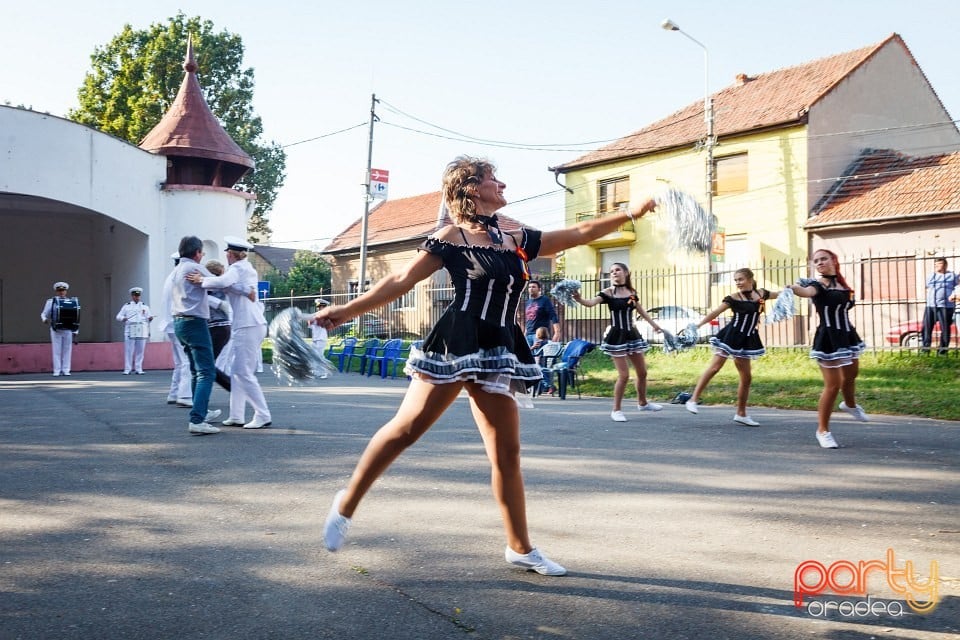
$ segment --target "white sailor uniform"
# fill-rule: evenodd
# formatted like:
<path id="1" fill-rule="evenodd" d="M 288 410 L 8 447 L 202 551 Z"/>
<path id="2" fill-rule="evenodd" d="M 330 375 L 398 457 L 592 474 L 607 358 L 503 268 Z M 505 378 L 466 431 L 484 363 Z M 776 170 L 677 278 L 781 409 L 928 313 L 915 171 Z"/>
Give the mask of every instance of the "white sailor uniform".
<path id="1" fill-rule="evenodd" d="M 121 309 L 115 318 L 119 321 L 124 322 L 124 374 L 130 374 L 132 369 L 138 374 L 143 374 L 143 362 L 146 342 L 149 336 L 149 324 L 151 316 L 149 306 L 139 301 L 128 301 Z"/>

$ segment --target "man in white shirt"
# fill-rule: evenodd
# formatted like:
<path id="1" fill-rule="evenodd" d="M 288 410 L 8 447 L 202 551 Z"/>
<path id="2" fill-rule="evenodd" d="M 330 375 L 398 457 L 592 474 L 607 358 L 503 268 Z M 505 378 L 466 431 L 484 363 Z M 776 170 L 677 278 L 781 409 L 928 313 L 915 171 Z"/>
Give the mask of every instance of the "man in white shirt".
<path id="1" fill-rule="evenodd" d="M 267 329 L 262 307 L 256 300 L 258 277 L 256 271 L 246 258 L 253 246 L 241 238 L 228 235 L 225 240 L 228 268 L 222 276 L 201 275 L 197 272 L 191 274 L 188 280 L 207 289 L 224 289 L 233 311 L 231 338 L 233 346 L 233 361 L 231 375 L 230 416 L 221 423 L 225 426 L 242 426 L 246 429 L 255 429 L 271 426 L 272 418 L 263 393 L 256 376 L 258 357 Z M 244 422 L 245 407 L 248 402 L 252 406 L 254 413 L 251 422 Z"/>
<path id="2" fill-rule="evenodd" d="M 71 376 L 71 369 L 72 349 L 74 337 L 78 331 L 78 317 L 79 307 L 75 299 L 66 297 L 70 284 L 61 281 L 54 284 L 55 298 L 48 298 L 41 313 L 41 321 L 50 325 L 53 365 L 52 363 L 53 376 Z M 67 299 L 75 305 L 71 308 L 76 315 L 69 321 L 65 322 L 58 312 Z"/>
<path id="3" fill-rule="evenodd" d="M 129 375 L 133 369 L 137 374 L 143 375 L 143 362 L 146 342 L 149 336 L 149 324 L 153 318 L 147 305 L 141 301 L 142 287 L 134 287 L 129 290 L 131 300 L 125 303 L 115 318 L 124 323 L 124 375 Z"/>

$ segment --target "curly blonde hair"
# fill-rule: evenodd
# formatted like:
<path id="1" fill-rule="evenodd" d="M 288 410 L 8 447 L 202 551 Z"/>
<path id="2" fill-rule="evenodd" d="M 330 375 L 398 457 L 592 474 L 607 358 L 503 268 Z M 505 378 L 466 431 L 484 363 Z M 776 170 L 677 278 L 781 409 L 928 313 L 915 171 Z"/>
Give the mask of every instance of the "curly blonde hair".
<path id="1" fill-rule="evenodd" d="M 477 187 L 487 175 L 494 175 L 496 168 L 492 163 L 484 159 L 467 156 L 459 156 L 447 165 L 443 175 L 443 198 L 454 222 L 458 224 L 471 220 L 476 214 L 476 206 L 471 196 L 477 196 Z"/>

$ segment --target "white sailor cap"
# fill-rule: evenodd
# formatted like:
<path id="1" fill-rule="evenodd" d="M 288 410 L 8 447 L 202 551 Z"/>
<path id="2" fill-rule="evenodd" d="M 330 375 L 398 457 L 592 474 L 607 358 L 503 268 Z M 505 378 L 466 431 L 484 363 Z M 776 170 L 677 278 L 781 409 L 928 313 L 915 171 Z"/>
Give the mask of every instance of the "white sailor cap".
<path id="1" fill-rule="evenodd" d="M 61 281 L 57 281 L 53 286 L 54 291 L 61 289 L 69 289 L 69 284 L 65 282 Z"/>
<path id="2" fill-rule="evenodd" d="M 226 245 L 226 250 L 243 251 L 245 252 L 253 250 L 253 245 L 239 237 L 235 236 L 225 236 L 224 241 Z"/>
<path id="3" fill-rule="evenodd" d="M 331 303 L 327 300 L 322 298 L 317 298 L 314 302 L 317 307 L 323 306 L 327 306 Z"/>
<path id="4" fill-rule="evenodd" d="M 143 290 L 141 287 L 133 287 L 129 289 L 129 293 L 132 295 L 133 294 L 138 294 L 138 295 L 142 294 Z"/>

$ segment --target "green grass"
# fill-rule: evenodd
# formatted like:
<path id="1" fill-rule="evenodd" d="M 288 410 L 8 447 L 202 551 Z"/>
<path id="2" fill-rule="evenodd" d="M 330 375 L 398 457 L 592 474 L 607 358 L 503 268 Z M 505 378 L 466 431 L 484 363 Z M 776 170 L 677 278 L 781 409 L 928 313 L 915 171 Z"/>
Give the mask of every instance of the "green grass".
<path id="1" fill-rule="evenodd" d="M 919 416 L 960 421 L 960 360 L 955 352 L 945 357 L 911 352 L 863 354 L 860 360 L 860 373 L 857 380 L 857 400 L 869 413 Z M 753 377 L 749 405 L 791 409 L 815 410 L 822 384 L 819 368 L 808 356 L 808 350 L 768 349 L 767 355 L 753 362 Z M 669 402 L 679 391 L 691 391 L 713 355 L 707 347 L 700 348 L 668 355 L 654 349 L 646 354 L 648 373 L 648 398 L 658 402 Z M 583 359 L 581 375 L 581 391 L 586 395 L 611 397 L 616 373 L 610 358 L 596 350 Z M 701 398 L 703 404 L 735 404 L 738 377 L 735 366 L 730 361 L 711 381 Z M 627 390 L 627 398 L 636 396 L 632 381 Z"/>
<path id="2" fill-rule="evenodd" d="M 902 351 L 889 353 L 865 354 L 861 357 L 857 388 L 857 400 L 870 414 L 910 415 L 949 420 L 960 420 L 960 356 L 955 350 L 946 356 Z M 749 405 L 788 409 L 814 410 L 823 385 L 819 369 L 809 357 L 806 349 L 774 349 L 767 350 L 767 355 L 753 362 L 753 377 Z M 679 353 L 665 354 L 657 348 L 646 354 L 648 373 L 648 398 L 654 401 L 669 402 L 679 391 L 691 391 L 711 358 L 713 352 L 704 346 Z M 581 368 L 581 392 L 589 396 L 611 397 L 616 374 L 611 358 L 595 350 L 584 358 Z M 703 404 L 734 405 L 738 378 L 735 366 L 730 361 L 713 379 L 701 398 Z M 264 363 L 270 363 L 272 354 L 269 341 L 263 345 Z M 625 397 L 635 399 L 635 390 L 631 380 Z M 351 369 L 359 373 L 359 358 L 354 358 Z"/>

